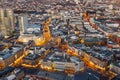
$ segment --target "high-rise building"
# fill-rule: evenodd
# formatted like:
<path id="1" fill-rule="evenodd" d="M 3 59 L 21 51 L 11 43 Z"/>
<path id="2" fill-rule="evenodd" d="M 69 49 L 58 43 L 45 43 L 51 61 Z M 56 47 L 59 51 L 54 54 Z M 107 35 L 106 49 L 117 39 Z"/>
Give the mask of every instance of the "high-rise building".
<path id="1" fill-rule="evenodd" d="M 9 9 L 2 9 L 4 8 L 0 9 L 0 31 L 3 35 L 4 33 L 4 36 L 8 36 L 11 35 L 14 30 L 14 23 L 13 10 Z"/>
<path id="2" fill-rule="evenodd" d="M 27 15 L 21 15 L 23 16 L 18 16 L 18 26 L 20 30 L 20 34 L 24 34 L 26 31 L 27 26 L 28 28 L 28 20 Z"/>

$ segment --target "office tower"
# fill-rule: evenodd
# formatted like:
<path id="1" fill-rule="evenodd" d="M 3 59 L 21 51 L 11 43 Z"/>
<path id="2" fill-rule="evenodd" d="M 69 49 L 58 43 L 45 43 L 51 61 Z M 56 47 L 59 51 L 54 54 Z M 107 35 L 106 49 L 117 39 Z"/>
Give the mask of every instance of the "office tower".
<path id="1" fill-rule="evenodd" d="M 26 31 L 27 26 L 28 28 L 28 20 L 27 15 L 21 15 L 23 16 L 18 16 L 18 25 L 20 30 L 20 34 L 24 34 Z"/>
<path id="2" fill-rule="evenodd" d="M 14 30 L 14 21 L 13 14 L 13 10 L 9 9 L 0 9 L 0 31 L 3 35 L 4 33 L 4 36 L 10 36 Z"/>

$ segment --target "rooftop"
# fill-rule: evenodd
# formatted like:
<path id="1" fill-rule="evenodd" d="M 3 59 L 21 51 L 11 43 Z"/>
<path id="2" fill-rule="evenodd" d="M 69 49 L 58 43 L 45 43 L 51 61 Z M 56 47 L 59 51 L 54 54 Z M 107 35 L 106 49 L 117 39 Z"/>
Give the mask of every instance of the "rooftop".
<path id="1" fill-rule="evenodd" d="M 116 37 L 120 37 L 120 33 L 116 35 L 118 36 Z"/>
<path id="2" fill-rule="evenodd" d="M 46 77 L 50 79 L 48 80 L 52 80 L 49 78 L 52 78 L 56 80 L 72 80 L 72 78 L 66 74 L 64 73 L 53 72 L 41 71 L 37 74 L 40 76 Z"/>
<path id="3" fill-rule="evenodd" d="M 120 67 L 120 61 L 115 61 L 111 64 L 116 66 L 119 67 Z"/>
<path id="4" fill-rule="evenodd" d="M 9 48 L 2 50 L 4 51 L 0 51 L 0 59 L 3 60 L 4 60 L 17 53 L 18 51 L 23 49 L 23 47 L 19 46 L 14 46 Z"/>
<path id="5" fill-rule="evenodd" d="M 4 46 L 4 44 L 0 44 L 0 47 Z"/>
<path id="6" fill-rule="evenodd" d="M 111 57 L 113 53 L 105 47 L 104 46 L 102 47 L 93 46 L 92 48 L 88 47 L 86 47 L 83 49 L 81 50 L 92 56 L 99 59 L 99 60 L 104 61 L 109 61 L 110 59 L 110 55 Z"/>
<path id="7" fill-rule="evenodd" d="M 94 73 L 89 73 L 85 71 L 84 72 L 80 72 L 80 73 L 74 76 L 74 80 L 80 80 L 78 79 L 85 80 L 98 80 L 100 79 L 93 74 Z M 78 75 L 79 75 L 79 76 L 78 77 Z"/>
<path id="8" fill-rule="evenodd" d="M 88 42 L 98 42 L 102 41 L 102 38 L 98 38 L 96 37 L 88 38 L 88 37 L 83 39 L 85 40 L 83 41 Z"/>
<path id="9" fill-rule="evenodd" d="M 73 47 L 79 50 L 82 50 L 80 49 L 85 48 L 85 45 L 83 44 L 75 44 L 73 46 L 73 44 L 68 46 Z"/>
<path id="10" fill-rule="evenodd" d="M 64 52 L 56 51 L 52 51 L 54 52 L 50 52 L 46 57 L 47 58 L 42 59 L 45 61 L 50 60 L 50 61 L 54 61 L 67 62 L 67 58 L 66 60 L 65 55 L 67 56 Z M 64 55 L 63 56 L 63 54 L 64 54 Z"/>
<path id="11" fill-rule="evenodd" d="M 23 58 L 23 59 L 28 60 L 34 60 L 39 58 L 41 56 L 38 54 L 33 54 L 29 53 L 28 55 Z"/>
<path id="12" fill-rule="evenodd" d="M 51 52 L 46 56 L 47 57 L 42 60 L 46 61 L 50 60 L 48 61 L 54 61 L 67 62 L 82 62 L 76 57 L 71 57 L 64 52 L 59 50 L 55 50 Z"/>
<path id="13" fill-rule="evenodd" d="M 111 80 L 120 80 L 120 74 L 116 76 Z"/>

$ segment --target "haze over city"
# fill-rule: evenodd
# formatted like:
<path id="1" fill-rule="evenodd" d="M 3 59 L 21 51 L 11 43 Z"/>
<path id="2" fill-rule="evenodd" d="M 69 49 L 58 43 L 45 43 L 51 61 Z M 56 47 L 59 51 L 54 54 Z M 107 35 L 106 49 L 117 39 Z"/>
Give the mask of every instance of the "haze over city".
<path id="1" fill-rule="evenodd" d="M 120 80 L 120 0 L 0 0 L 0 80 Z"/>

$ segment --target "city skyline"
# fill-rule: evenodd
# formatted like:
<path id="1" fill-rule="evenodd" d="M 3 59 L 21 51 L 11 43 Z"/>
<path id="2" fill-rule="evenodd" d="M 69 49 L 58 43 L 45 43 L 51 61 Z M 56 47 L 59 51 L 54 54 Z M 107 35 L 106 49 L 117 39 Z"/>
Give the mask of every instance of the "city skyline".
<path id="1" fill-rule="evenodd" d="M 0 80 L 119 80 L 120 72 L 120 9 L 119 0 L 0 0 L 0 58 Z"/>

